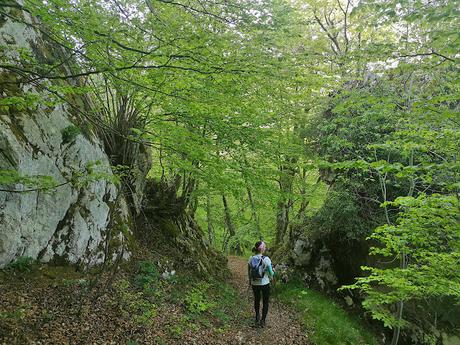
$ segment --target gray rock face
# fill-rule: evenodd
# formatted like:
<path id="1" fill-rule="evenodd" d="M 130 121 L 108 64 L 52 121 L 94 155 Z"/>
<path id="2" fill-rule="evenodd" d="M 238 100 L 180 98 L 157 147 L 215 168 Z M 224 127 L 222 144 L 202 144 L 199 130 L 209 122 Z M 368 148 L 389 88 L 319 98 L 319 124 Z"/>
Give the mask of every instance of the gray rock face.
<path id="1" fill-rule="evenodd" d="M 119 254 L 129 258 L 126 237 L 129 231 L 122 225 L 128 222 L 128 212 L 122 197 L 118 196 L 117 187 L 110 181 L 111 171 L 109 161 L 98 140 L 77 130 L 70 139 L 62 135 L 68 129 L 76 126 L 65 106 L 59 105 L 48 107 L 39 103 L 32 106 L 19 107 L 13 104 L 8 108 L 0 108 L 0 170 L 16 171 L 21 175 L 35 176 L 40 175 L 52 177 L 58 186 L 48 191 L 39 190 L 26 192 L 23 191 L 37 188 L 21 184 L 0 186 L 0 229 L 0 269 L 19 256 L 27 256 L 45 262 L 60 260 L 87 266 L 98 264 Z M 18 51 L 23 50 L 38 54 L 41 46 L 46 44 L 40 34 L 31 27 L 7 18 L 5 22 L 0 21 L 0 49 L 7 52 L 2 58 L 3 62 L 13 64 L 17 63 Z M 38 91 L 39 86 L 30 86 L 12 83 L 14 88 L 0 87 L 0 98 L 21 97 L 25 95 L 35 95 L 44 96 L 44 90 Z M 74 175 L 75 171 L 81 172 L 80 181 L 84 178 L 89 165 L 96 164 L 98 172 L 104 173 L 108 178 L 91 179 L 81 184 Z M 1 80 L 17 81 L 19 77 L 10 70 L 0 69 Z M 31 22 L 26 13 L 22 13 L 24 21 Z"/>
<path id="2" fill-rule="evenodd" d="M 328 292 L 331 288 L 335 288 L 338 283 L 338 280 L 333 265 L 333 259 L 330 254 L 328 248 L 320 241 L 299 234 L 299 237 L 293 239 L 289 258 L 296 268 L 297 268 L 304 272 L 303 280 L 309 287 L 314 285 L 323 290 Z"/>
<path id="3" fill-rule="evenodd" d="M 331 264 L 331 261 L 323 256 L 320 256 L 318 265 L 315 268 L 315 276 L 318 283 L 321 289 L 324 290 L 331 286 L 337 285 L 337 279 Z"/>
<path id="4" fill-rule="evenodd" d="M 311 255 L 311 245 L 309 241 L 305 239 L 297 239 L 294 244 L 294 247 L 292 251 L 292 258 L 296 266 L 306 266 L 310 263 Z"/>

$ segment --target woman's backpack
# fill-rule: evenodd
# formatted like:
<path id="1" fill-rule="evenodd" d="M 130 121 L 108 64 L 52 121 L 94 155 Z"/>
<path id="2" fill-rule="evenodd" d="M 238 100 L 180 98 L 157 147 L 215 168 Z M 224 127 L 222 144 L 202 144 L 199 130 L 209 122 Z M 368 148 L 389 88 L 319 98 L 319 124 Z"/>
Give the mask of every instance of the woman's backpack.
<path id="1" fill-rule="evenodd" d="M 264 277 L 265 273 L 265 268 L 263 263 L 265 256 L 260 257 L 256 255 L 251 257 L 250 264 L 250 276 L 252 280 L 256 280 L 261 279 Z"/>

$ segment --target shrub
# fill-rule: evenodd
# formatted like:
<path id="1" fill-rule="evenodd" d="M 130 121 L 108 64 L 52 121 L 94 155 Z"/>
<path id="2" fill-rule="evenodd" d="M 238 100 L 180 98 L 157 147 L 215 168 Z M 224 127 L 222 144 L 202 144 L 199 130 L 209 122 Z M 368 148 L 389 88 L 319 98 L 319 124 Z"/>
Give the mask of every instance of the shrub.
<path id="1" fill-rule="evenodd" d="M 155 305 L 145 298 L 144 294 L 141 292 L 132 291 L 129 281 L 122 279 L 115 283 L 114 286 L 118 296 L 118 306 L 120 310 L 125 317 L 129 317 L 136 323 L 144 325 L 149 325 L 153 322 L 153 318 L 157 315 L 157 309 Z"/>
<path id="2" fill-rule="evenodd" d="M 204 312 L 214 307 L 216 303 L 208 299 L 207 295 L 207 291 L 210 286 L 208 283 L 199 283 L 192 288 L 185 296 L 185 304 L 188 311 L 193 314 L 199 314 Z"/>
<path id="3" fill-rule="evenodd" d="M 62 139 L 64 144 L 70 143 L 74 141 L 79 134 L 81 134 L 81 129 L 74 125 L 69 125 L 61 131 Z"/>
<path id="4" fill-rule="evenodd" d="M 22 257 L 19 257 L 14 261 L 9 264 L 6 268 L 7 269 L 21 272 L 23 273 L 32 271 L 32 267 L 34 260 L 33 258 L 25 256 L 20 256 Z"/>
<path id="5" fill-rule="evenodd" d="M 157 269 L 154 263 L 147 261 L 142 261 L 139 263 L 139 267 L 138 274 L 135 276 L 134 281 L 135 285 L 146 293 L 153 294 L 155 289 L 154 289 L 160 278 L 160 274 Z"/>

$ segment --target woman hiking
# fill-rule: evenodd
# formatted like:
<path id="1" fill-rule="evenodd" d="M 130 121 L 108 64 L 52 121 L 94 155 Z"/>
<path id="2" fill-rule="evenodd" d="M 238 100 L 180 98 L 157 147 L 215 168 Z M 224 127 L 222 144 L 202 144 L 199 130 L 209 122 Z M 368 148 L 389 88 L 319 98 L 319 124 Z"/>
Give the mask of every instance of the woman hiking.
<path id="1" fill-rule="evenodd" d="M 275 274 L 269 257 L 264 255 L 266 248 L 266 244 L 262 241 L 256 242 L 252 250 L 255 255 L 251 256 L 248 263 L 248 272 L 249 284 L 252 288 L 254 295 L 255 321 L 256 327 L 265 327 L 266 318 L 268 313 L 270 289 L 270 278 L 273 278 Z M 263 301 L 262 316 L 260 319 L 260 302 L 261 296 Z"/>

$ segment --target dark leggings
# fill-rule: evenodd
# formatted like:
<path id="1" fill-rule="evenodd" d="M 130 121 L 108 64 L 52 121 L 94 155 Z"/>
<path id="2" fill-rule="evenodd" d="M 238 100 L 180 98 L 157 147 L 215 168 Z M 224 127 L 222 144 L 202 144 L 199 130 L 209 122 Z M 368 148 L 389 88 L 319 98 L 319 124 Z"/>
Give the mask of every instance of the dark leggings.
<path id="1" fill-rule="evenodd" d="M 262 295 L 263 300 L 262 317 L 261 321 L 265 321 L 268 312 L 269 302 L 270 288 L 270 284 L 265 284 L 267 285 L 252 285 L 252 287 L 254 295 L 254 306 L 256 315 L 256 319 L 259 320 L 260 299 Z"/>

